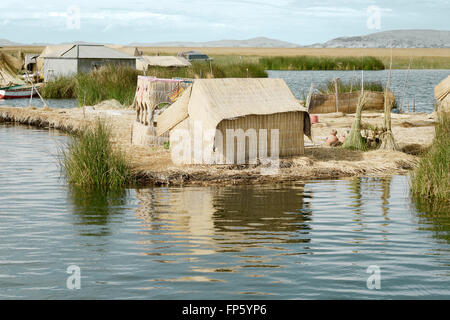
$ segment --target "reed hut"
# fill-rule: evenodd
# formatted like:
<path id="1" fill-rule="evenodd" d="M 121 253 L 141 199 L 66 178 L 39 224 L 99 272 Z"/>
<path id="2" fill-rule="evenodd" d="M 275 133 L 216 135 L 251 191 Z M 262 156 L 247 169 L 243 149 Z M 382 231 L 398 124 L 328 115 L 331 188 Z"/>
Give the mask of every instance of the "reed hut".
<path id="1" fill-rule="evenodd" d="M 361 91 L 355 91 L 350 93 L 350 92 L 334 94 L 324 94 L 316 93 L 312 94 L 308 111 L 313 114 L 331 113 L 336 112 L 351 113 L 355 113 L 357 108 L 358 99 L 360 95 Z M 381 92 L 364 90 L 366 97 L 366 104 L 364 108 L 366 110 L 384 110 L 384 92 Z M 395 100 L 395 95 L 389 90 L 389 101 L 391 101 L 391 109 L 393 108 Z"/>
<path id="2" fill-rule="evenodd" d="M 443 110 L 447 112 L 450 112 L 450 74 L 448 77 L 443 80 L 437 85 L 435 86 L 434 90 L 434 94 L 438 104 L 440 110 Z"/>
<path id="3" fill-rule="evenodd" d="M 190 141 L 187 146 L 196 163 L 204 163 L 208 164 L 221 163 L 233 155 L 232 163 L 238 163 L 237 158 L 239 151 L 241 159 L 245 149 L 245 163 L 253 163 L 262 155 L 253 153 L 255 145 L 249 146 L 256 140 L 256 150 L 265 149 L 266 156 L 273 155 L 275 151 L 279 157 L 296 156 L 304 153 L 304 134 L 311 138 L 311 127 L 309 115 L 305 108 L 300 104 L 282 79 L 269 79 L 230 78 L 226 79 L 196 79 L 193 84 L 185 91 L 179 99 L 156 118 L 156 132 L 158 137 L 169 132 L 171 149 L 176 142 L 177 136 L 180 131 L 187 132 Z M 244 146 L 239 149 L 239 142 L 234 144 L 236 136 L 228 136 L 228 130 L 234 132 L 242 132 L 246 134 Z M 172 153 L 172 161 L 179 163 L 184 163 L 191 158 L 185 154 L 175 158 Z M 251 137 L 246 135 L 249 131 L 258 133 Z M 199 125 L 201 129 L 201 138 L 199 143 L 198 136 Z M 196 154 L 202 154 L 201 159 L 196 158 Z M 234 149 L 228 149 L 230 143 Z"/>

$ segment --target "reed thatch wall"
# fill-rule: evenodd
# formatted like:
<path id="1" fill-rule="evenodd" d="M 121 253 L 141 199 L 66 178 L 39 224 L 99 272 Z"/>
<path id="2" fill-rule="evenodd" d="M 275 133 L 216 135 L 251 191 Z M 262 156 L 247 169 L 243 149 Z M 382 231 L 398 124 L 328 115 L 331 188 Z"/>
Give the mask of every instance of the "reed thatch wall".
<path id="1" fill-rule="evenodd" d="M 190 86 L 190 82 L 182 80 L 160 79 L 153 77 L 139 76 L 137 85 L 135 106 L 137 119 L 136 120 L 145 125 L 153 125 L 154 110 L 162 103 L 166 103 L 170 104 L 174 101 L 169 96 L 180 87 L 185 89 Z"/>
<path id="2" fill-rule="evenodd" d="M 437 85 L 435 86 L 434 90 L 434 94 L 439 106 L 441 110 L 448 111 L 450 111 L 450 74 L 448 77 L 443 80 Z"/>
<path id="3" fill-rule="evenodd" d="M 261 146 L 266 152 L 265 157 L 276 156 L 284 157 L 300 155 L 304 154 L 304 134 L 303 130 L 304 116 L 304 112 L 287 112 L 264 115 L 249 115 L 233 119 L 222 120 L 216 128 L 221 132 L 223 139 L 223 144 L 216 146 L 216 152 L 223 155 L 224 159 L 227 159 L 227 152 L 226 145 L 231 142 L 227 141 L 227 129 L 231 129 L 235 130 L 241 129 L 245 132 L 249 129 L 255 129 L 256 137 L 256 145 L 253 147 L 259 150 Z M 257 153 L 252 156 L 249 150 L 251 142 L 249 137 L 245 137 L 245 163 L 253 163 L 260 155 Z M 274 129 L 278 130 L 278 142 L 277 146 L 271 146 L 271 139 Z M 234 159 L 233 163 L 237 163 L 238 142 L 238 138 L 234 138 Z M 266 129 L 267 134 L 264 140 L 264 135 L 260 135 L 260 129 Z"/>
<path id="4" fill-rule="evenodd" d="M 450 74 L 448 77 L 443 80 L 437 85 L 436 85 L 434 89 L 434 93 L 436 100 L 440 101 L 444 99 L 450 92 Z"/>
<path id="5" fill-rule="evenodd" d="M 357 104 L 360 91 L 356 91 L 351 93 L 342 93 L 338 94 L 338 103 L 336 103 L 336 94 L 312 94 L 309 109 L 309 113 L 331 113 L 335 112 L 352 113 L 356 113 Z M 367 102 L 364 109 L 367 110 L 384 110 L 384 92 L 365 91 Z M 395 95 L 389 91 L 391 104 L 391 108 L 393 107 L 395 99 Z"/>

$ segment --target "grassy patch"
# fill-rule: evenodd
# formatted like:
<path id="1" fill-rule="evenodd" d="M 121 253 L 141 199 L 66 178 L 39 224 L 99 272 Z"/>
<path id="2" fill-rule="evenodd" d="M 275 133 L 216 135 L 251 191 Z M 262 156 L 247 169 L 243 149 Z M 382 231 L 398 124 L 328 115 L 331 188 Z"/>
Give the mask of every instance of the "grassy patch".
<path id="1" fill-rule="evenodd" d="M 134 99 L 137 83 L 137 77 L 141 72 L 129 67 L 110 65 L 106 65 L 97 70 L 94 70 L 89 73 L 81 73 L 75 76 L 69 77 L 59 77 L 53 81 L 47 82 L 43 85 L 41 91 L 44 98 L 66 99 L 77 98 L 80 105 L 94 105 L 102 101 L 112 99 L 116 99 L 123 105 L 131 105 Z"/>
<path id="2" fill-rule="evenodd" d="M 127 186 L 131 181 L 131 171 L 122 152 L 113 149 L 111 142 L 111 130 L 102 121 L 98 120 L 92 128 L 87 128 L 73 137 L 72 141 L 60 153 L 60 164 L 63 169 L 68 182 L 78 187 L 82 187 L 86 189 L 112 189 Z"/>
<path id="3" fill-rule="evenodd" d="M 40 91 L 41 95 L 45 98 L 56 99 L 62 98 L 71 99 L 77 99 L 77 81 L 75 77 L 66 77 L 58 77 L 55 81 L 47 82 L 44 84 Z"/>
<path id="4" fill-rule="evenodd" d="M 435 137 L 431 147 L 420 160 L 419 164 L 410 176 L 411 192 L 413 198 L 416 204 L 427 211 L 450 212 L 450 174 L 449 170 L 450 166 L 450 113 L 440 112 L 438 120 L 435 129 Z"/>
<path id="5" fill-rule="evenodd" d="M 133 102 L 137 84 L 137 77 L 140 73 L 136 70 L 130 67 L 110 65 L 106 65 L 97 70 L 94 70 L 89 73 L 81 73 L 76 76 L 78 87 L 78 97 L 79 105 L 94 105 L 104 100 L 114 99 L 118 101 L 123 105 L 131 105 Z"/>
<path id="6" fill-rule="evenodd" d="M 192 62 L 192 67 L 178 68 L 150 67 L 145 74 L 163 78 L 171 78 L 175 77 L 188 78 L 241 78 L 250 77 L 255 78 L 268 77 L 262 65 L 254 62 L 242 61 L 244 62 L 224 59 L 219 59 L 221 60 L 211 62 L 205 61 Z"/>
<path id="7" fill-rule="evenodd" d="M 361 90 L 361 82 L 355 79 L 352 84 L 351 81 L 338 81 L 338 93 L 349 93 L 351 88 L 353 92 Z M 322 94 L 335 94 L 335 81 L 330 80 L 323 84 L 317 87 L 317 90 Z M 364 90 L 369 91 L 383 92 L 384 88 L 381 81 L 369 81 L 364 83 Z"/>
<path id="8" fill-rule="evenodd" d="M 417 57 L 417 56 L 412 59 L 411 69 L 450 69 L 450 57 L 434 56 L 429 56 Z M 393 69 L 407 69 L 410 61 L 408 56 L 403 57 L 399 56 L 395 56 L 393 60 Z M 390 57 L 380 57 L 380 58 L 386 66 L 389 66 L 389 61 Z"/>
<path id="9" fill-rule="evenodd" d="M 383 63 L 379 58 L 373 57 L 332 57 L 322 56 L 318 57 L 312 56 L 279 56 L 277 57 L 265 57 L 260 59 L 259 62 L 267 70 L 354 70 L 352 69 L 361 70 L 383 70 L 385 67 Z"/>

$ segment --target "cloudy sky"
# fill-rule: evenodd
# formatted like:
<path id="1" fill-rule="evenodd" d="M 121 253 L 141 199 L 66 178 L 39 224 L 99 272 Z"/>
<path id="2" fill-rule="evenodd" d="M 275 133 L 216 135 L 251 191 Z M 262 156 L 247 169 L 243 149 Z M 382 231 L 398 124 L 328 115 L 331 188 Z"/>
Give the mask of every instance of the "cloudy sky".
<path id="1" fill-rule="evenodd" d="M 73 1 L 57 0 L 0 0 L 0 38 L 23 43 L 43 42 L 56 43 L 75 41 L 104 42 L 127 44 L 133 42 L 188 41 L 205 41 L 227 39 L 246 39 L 254 37 L 263 36 L 305 45 L 329 40 L 336 37 L 368 34 L 379 31 L 394 29 L 430 29 L 449 30 L 450 0 L 319 0 L 230 0 L 148 0 L 144 1 L 90 0 Z"/>

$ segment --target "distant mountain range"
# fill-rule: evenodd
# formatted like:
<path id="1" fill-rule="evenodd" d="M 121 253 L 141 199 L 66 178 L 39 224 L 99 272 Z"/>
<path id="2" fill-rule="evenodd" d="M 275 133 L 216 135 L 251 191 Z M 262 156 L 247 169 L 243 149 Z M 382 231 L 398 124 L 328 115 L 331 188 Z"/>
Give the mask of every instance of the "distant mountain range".
<path id="1" fill-rule="evenodd" d="M 21 44 L 10 41 L 6 39 L 0 39 L 0 46 L 14 46 L 21 45 Z"/>
<path id="2" fill-rule="evenodd" d="M 362 36 L 346 37 L 341 37 L 330 40 L 324 43 L 318 43 L 307 47 L 326 48 L 389 48 L 392 40 L 392 48 L 450 48 L 450 31 L 438 30 L 389 30 L 391 31 L 386 31 L 374 33 Z"/>
<path id="3" fill-rule="evenodd" d="M 26 44 L 14 42 L 6 39 L 0 39 L 0 46 L 44 46 L 49 45 L 46 43 L 38 43 Z"/>
<path id="4" fill-rule="evenodd" d="M 250 47 L 273 48 L 292 48 L 301 47 L 300 45 L 292 43 L 264 37 L 258 37 L 245 40 L 221 40 L 217 41 L 197 42 L 167 42 L 145 43 L 131 43 L 130 46 L 139 46 L 162 47 Z"/>
<path id="5" fill-rule="evenodd" d="M 144 46 L 157 47 L 236 47 L 282 48 L 297 48 L 301 47 L 324 48 L 389 48 L 392 42 L 392 47 L 397 48 L 450 48 L 450 31 L 444 30 L 390 30 L 361 36 L 345 37 L 336 38 L 323 43 L 317 43 L 312 45 L 302 46 L 292 43 L 264 37 L 260 37 L 243 40 L 225 40 L 201 42 L 186 42 L 182 41 L 176 42 L 130 43 L 129 46 L 146 47 Z M 0 39 L 0 46 L 18 46 L 27 44 L 16 43 L 5 39 Z M 45 43 L 34 43 L 30 45 L 43 46 L 48 45 Z M 75 43 L 87 43 L 82 41 L 72 42 Z"/>

